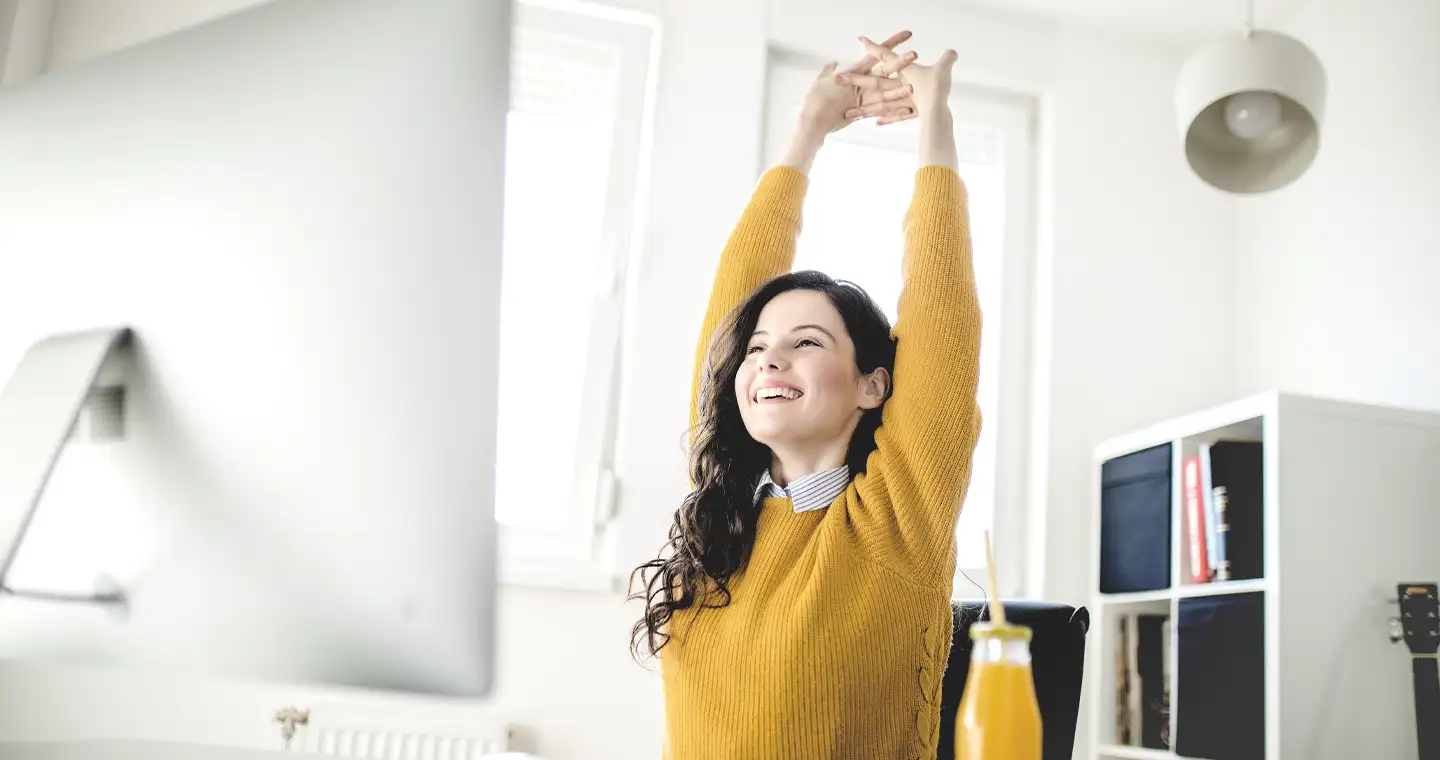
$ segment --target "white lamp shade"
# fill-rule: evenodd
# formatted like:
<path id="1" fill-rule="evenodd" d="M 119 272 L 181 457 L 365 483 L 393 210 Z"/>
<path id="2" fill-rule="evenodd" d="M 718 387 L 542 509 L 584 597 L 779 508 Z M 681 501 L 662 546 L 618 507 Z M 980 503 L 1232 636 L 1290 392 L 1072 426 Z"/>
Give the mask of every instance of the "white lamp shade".
<path id="1" fill-rule="evenodd" d="M 1262 193 L 1281 188 L 1299 178 L 1312 163 L 1318 151 L 1326 94 L 1326 74 L 1320 61 L 1308 47 L 1291 37 L 1268 31 L 1255 31 L 1248 36 L 1236 35 L 1199 51 L 1180 69 L 1175 95 L 1179 130 L 1189 165 L 1200 178 L 1219 189 L 1234 193 Z"/>

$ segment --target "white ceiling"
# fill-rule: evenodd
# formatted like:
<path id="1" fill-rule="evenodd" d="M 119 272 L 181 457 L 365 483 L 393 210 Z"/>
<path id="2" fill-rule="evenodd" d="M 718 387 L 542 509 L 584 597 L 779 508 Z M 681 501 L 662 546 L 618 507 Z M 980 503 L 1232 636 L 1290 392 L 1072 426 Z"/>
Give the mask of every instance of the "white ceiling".
<path id="1" fill-rule="evenodd" d="M 1061 19 L 1078 24 L 1171 45 L 1194 45 L 1243 28 L 1248 8 L 1247 0 L 964 0 L 970 4 L 1015 12 Z M 1254 0 L 1257 26 L 1279 25 L 1301 8 L 1315 0 Z"/>

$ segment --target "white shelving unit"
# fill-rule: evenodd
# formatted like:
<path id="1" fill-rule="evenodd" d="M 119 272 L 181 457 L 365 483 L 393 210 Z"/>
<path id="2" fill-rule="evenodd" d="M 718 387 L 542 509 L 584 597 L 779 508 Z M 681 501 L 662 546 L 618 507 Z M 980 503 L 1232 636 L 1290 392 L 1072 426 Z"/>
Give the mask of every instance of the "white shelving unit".
<path id="1" fill-rule="evenodd" d="M 1088 647 L 1087 683 L 1091 745 L 1086 756 L 1095 760 L 1174 760 L 1173 751 L 1115 745 L 1116 621 L 1123 615 L 1140 612 L 1169 615 L 1170 737 L 1175 746 L 1178 716 L 1186 709 L 1185 694 L 1177 689 L 1180 640 L 1179 611 L 1183 599 L 1221 594 L 1256 593 L 1263 595 L 1265 760 L 1349 760 L 1362 757 L 1404 760 L 1417 757 L 1411 669 L 1407 648 L 1388 639 L 1397 583 L 1440 581 L 1440 414 L 1366 405 L 1272 392 L 1168 421 L 1104 443 L 1095 450 L 1092 521 L 1097 556 L 1092 564 L 1092 646 Z M 1182 462 L 1204 442 L 1223 439 L 1262 441 L 1264 470 L 1263 579 L 1191 584 L 1182 483 Z M 1101 465 L 1109 459 L 1167 444 L 1171 444 L 1170 587 L 1159 590 L 1100 594 Z"/>

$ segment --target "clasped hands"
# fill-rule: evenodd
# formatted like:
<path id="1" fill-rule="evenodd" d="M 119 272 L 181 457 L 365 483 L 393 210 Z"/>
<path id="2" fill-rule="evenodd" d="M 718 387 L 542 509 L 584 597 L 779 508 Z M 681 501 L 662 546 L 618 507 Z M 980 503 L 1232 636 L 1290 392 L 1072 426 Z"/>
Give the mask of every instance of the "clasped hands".
<path id="1" fill-rule="evenodd" d="M 812 84 L 801 108 L 802 125 L 824 134 L 836 131 L 860 119 L 875 117 L 877 125 L 891 124 L 915 118 L 945 107 L 950 86 L 951 70 L 957 57 L 953 50 L 946 50 L 935 64 L 921 65 L 914 50 L 896 54 L 894 48 L 912 37 L 910 31 L 901 31 L 879 45 L 865 37 L 858 38 L 867 54 L 850 67 L 837 71 L 838 63 L 832 62 L 824 67 Z"/>

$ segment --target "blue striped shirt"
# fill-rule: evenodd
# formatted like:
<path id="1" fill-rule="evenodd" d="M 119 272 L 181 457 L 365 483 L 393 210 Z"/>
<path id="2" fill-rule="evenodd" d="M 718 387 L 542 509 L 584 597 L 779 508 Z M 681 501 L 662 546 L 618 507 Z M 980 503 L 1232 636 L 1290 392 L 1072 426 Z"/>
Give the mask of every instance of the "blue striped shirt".
<path id="1" fill-rule="evenodd" d="M 850 481 L 850 473 L 847 465 L 841 466 L 802 476 L 792 481 L 788 487 L 783 487 L 774 482 L 768 470 L 763 474 L 755 493 L 755 499 L 757 503 L 765 497 L 790 498 L 795 512 L 804 512 L 827 507 L 846 489 Z"/>

